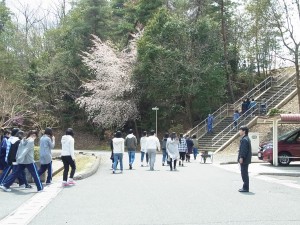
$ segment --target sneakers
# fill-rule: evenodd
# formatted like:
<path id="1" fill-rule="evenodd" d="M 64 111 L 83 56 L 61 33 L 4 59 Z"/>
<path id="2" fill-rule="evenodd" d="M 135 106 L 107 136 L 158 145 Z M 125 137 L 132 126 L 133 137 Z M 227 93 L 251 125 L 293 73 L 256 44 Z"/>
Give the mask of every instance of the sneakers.
<path id="1" fill-rule="evenodd" d="M 24 187 L 27 189 L 31 189 L 33 187 L 29 184 Z"/>
<path id="2" fill-rule="evenodd" d="M 141 167 L 144 167 L 143 163 L 142 165 L 141 163 Z"/>
<path id="3" fill-rule="evenodd" d="M 115 171 L 113 171 L 113 174 L 115 174 Z"/>
<path id="4" fill-rule="evenodd" d="M 52 184 L 51 181 L 50 183 L 46 183 L 46 186 L 48 186 Z"/>
<path id="5" fill-rule="evenodd" d="M 70 185 L 75 185 L 77 183 L 73 180 L 69 180 L 67 183 Z"/>
<path id="6" fill-rule="evenodd" d="M 62 184 L 62 187 L 66 187 L 70 186 L 69 183 L 64 181 Z"/>
<path id="7" fill-rule="evenodd" d="M 1 185 L 0 187 L 3 191 L 7 192 L 11 192 L 11 189 L 10 188 L 6 188 L 6 187 Z"/>
<path id="8" fill-rule="evenodd" d="M 23 188 L 21 189 L 26 188 L 25 184 L 24 183 L 23 185 L 19 185 L 19 188 Z"/>
<path id="9" fill-rule="evenodd" d="M 129 169 L 131 170 L 132 169 L 132 165 L 130 163 L 129 165 Z"/>

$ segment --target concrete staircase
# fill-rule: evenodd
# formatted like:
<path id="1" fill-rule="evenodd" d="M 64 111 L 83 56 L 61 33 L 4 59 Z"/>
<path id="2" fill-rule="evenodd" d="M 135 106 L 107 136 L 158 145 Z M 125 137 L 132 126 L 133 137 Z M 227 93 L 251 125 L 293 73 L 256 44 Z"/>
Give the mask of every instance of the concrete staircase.
<path id="1" fill-rule="evenodd" d="M 256 109 L 251 109 L 243 115 L 241 115 L 238 126 L 245 125 L 249 126 L 255 125 L 257 117 L 265 113 L 261 111 L 260 103 L 264 97 L 267 101 L 267 111 L 277 106 L 295 91 L 296 87 L 295 82 L 295 75 L 290 72 L 283 73 L 275 77 L 269 77 L 233 104 L 226 104 L 212 114 L 215 116 L 213 131 L 213 135 L 206 132 L 206 121 L 202 121 L 199 125 L 190 130 L 187 134 L 191 135 L 196 134 L 199 141 L 199 149 L 202 150 L 213 151 L 213 152 L 221 150 L 231 143 L 238 135 L 238 133 L 233 124 L 233 118 L 232 118 L 234 110 L 238 110 L 240 111 L 242 100 L 246 98 L 255 98 L 257 105 Z"/>

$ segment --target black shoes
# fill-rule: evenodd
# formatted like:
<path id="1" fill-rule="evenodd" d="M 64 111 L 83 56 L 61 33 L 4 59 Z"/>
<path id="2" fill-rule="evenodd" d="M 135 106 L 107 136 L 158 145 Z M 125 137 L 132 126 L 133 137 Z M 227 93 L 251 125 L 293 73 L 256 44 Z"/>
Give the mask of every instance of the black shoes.
<path id="1" fill-rule="evenodd" d="M 130 163 L 129 165 L 129 169 L 131 170 L 132 169 L 132 165 Z"/>
<path id="2" fill-rule="evenodd" d="M 237 190 L 240 192 L 249 192 L 249 190 L 241 189 Z"/>

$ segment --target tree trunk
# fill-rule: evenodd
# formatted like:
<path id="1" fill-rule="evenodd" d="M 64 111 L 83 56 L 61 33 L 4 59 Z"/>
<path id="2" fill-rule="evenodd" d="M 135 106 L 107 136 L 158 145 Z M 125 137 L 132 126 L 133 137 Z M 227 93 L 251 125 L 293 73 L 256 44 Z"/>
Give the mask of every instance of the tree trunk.
<path id="1" fill-rule="evenodd" d="M 224 11 L 225 13 L 224 4 L 224 0 L 222 0 L 220 1 L 221 17 L 222 18 L 221 25 L 221 29 L 223 44 L 224 63 L 224 67 L 227 81 L 227 84 L 228 92 L 230 96 L 231 100 L 231 102 L 234 102 L 235 99 L 233 91 L 231 76 L 228 66 L 228 61 L 229 63 L 228 57 L 227 40 L 226 29 L 225 18 Z"/>
<path id="2" fill-rule="evenodd" d="M 192 103 L 191 97 L 187 97 L 189 98 L 185 100 L 185 107 L 188 119 L 189 125 L 191 127 L 193 126 L 192 113 L 191 111 Z"/>

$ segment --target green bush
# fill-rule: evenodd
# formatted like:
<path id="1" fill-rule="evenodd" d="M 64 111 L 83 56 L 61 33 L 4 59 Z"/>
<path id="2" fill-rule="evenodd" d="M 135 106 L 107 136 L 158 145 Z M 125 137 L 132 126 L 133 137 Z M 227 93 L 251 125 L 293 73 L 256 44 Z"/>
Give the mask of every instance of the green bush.
<path id="1" fill-rule="evenodd" d="M 270 117 L 278 115 L 284 112 L 285 111 L 275 108 L 274 108 L 270 109 L 270 111 L 268 113 L 268 114 Z"/>

